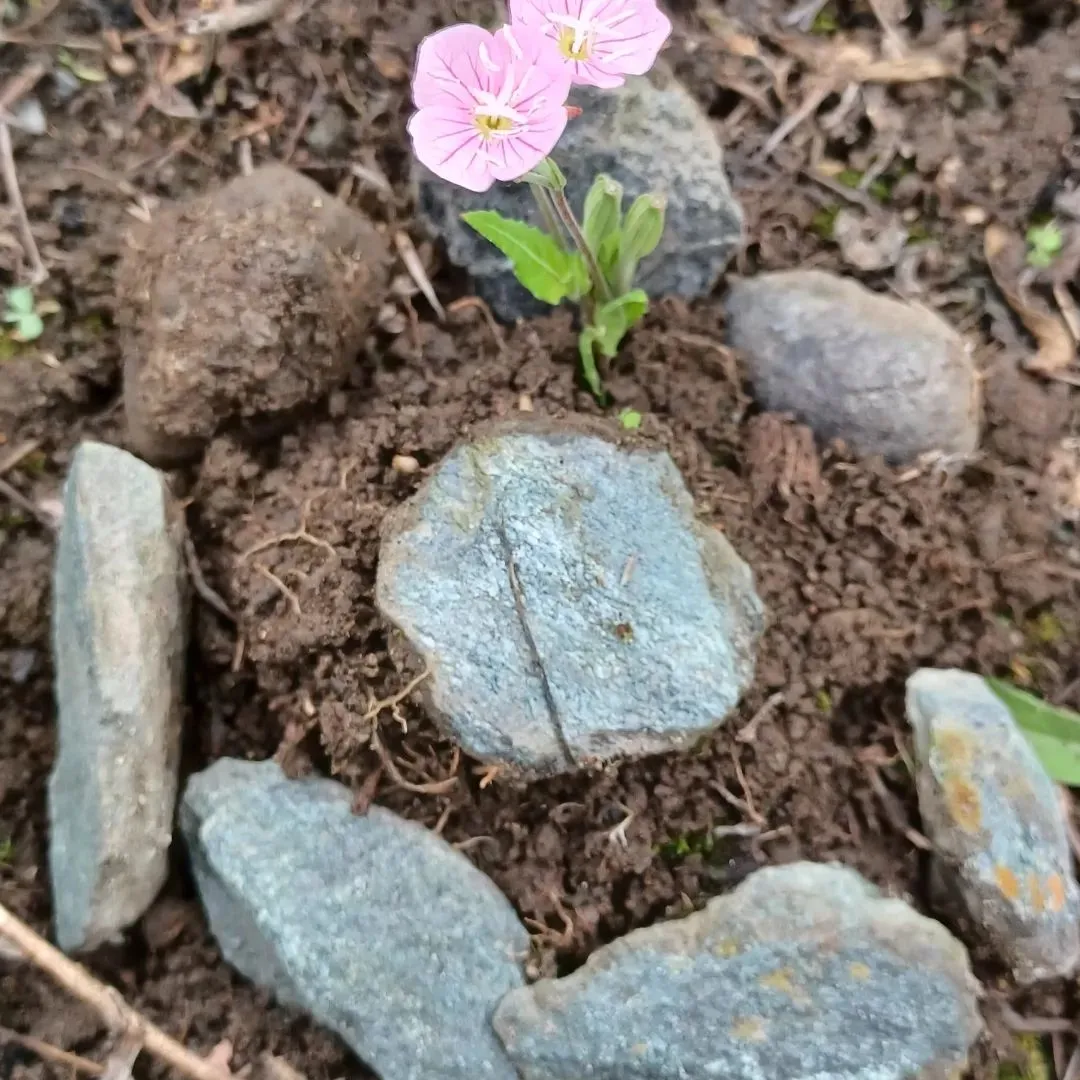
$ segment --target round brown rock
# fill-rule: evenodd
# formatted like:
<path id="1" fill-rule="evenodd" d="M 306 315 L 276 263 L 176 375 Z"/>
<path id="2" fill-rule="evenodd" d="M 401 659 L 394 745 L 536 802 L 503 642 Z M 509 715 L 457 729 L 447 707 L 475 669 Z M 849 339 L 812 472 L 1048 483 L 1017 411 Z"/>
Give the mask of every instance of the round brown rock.
<path id="1" fill-rule="evenodd" d="M 390 261 L 388 245 L 365 216 L 349 208 L 307 178 L 281 165 L 269 165 L 195 200 L 163 210 L 133 238 L 118 272 L 118 295 L 124 354 L 124 400 L 130 446 L 149 461 L 172 466 L 197 455 L 206 441 L 228 424 L 256 426 L 320 398 L 343 378 L 387 289 Z"/>

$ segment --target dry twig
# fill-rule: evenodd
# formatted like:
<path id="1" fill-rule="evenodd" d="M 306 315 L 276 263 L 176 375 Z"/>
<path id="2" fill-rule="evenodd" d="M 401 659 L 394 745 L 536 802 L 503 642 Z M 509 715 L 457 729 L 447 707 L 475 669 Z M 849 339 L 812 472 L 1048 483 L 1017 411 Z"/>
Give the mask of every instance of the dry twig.
<path id="1" fill-rule="evenodd" d="M 202 599 L 214 610 L 229 622 L 235 625 L 237 620 L 224 600 L 206 581 L 198 561 L 197 554 L 190 536 L 184 535 L 183 548 L 188 573 L 196 593 Z"/>
<path id="2" fill-rule="evenodd" d="M 58 1048 L 31 1036 L 20 1034 L 0 1025 L 0 1043 L 6 1042 L 19 1046 L 36 1054 L 44 1060 L 89 1076 L 101 1076 L 105 1071 L 105 1067 L 97 1063 Z"/>
<path id="3" fill-rule="evenodd" d="M 9 941 L 33 964 L 74 996 L 95 1010 L 112 1031 L 138 1036 L 147 1051 L 191 1080 L 231 1080 L 230 1074 L 191 1052 L 131 1007 L 116 990 L 98 981 L 84 969 L 42 938 L 0 904 L 0 937 Z"/>
<path id="4" fill-rule="evenodd" d="M 428 301 L 440 321 L 445 321 L 446 313 L 439 300 L 411 239 L 405 231 L 397 230 L 394 235 L 394 242 L 398 252 L 410 276 Z"/>
<path id="5" fill-rule="evenodd" d="M 1003 270 L 1001 256 L 1008 247 L 1010 240 L 1009 232 L 999 225 L 990 225 L 984 236 L 984 254 L 994 280 L 1009 305 L 1037 342 L 1038 350 L 1024 365 L 1026 369 L 1040 375 L 1052 376 L 1070 366 L 1076 354 L 1074 342 L 1064 322 L 1048 312 L 1033 306 L 1017 287 L 1007 280 Z"/>
<path id="6" fill-rule="evenodd" d="M 9 203 L 15 215 L 25 256 L 30 266 L 30 285 L 38 286 L 48 279 L 49 273 L 41 259 L 25 208 L 18 182 L 9 126 L 0 120 L 0 168 Z"/>

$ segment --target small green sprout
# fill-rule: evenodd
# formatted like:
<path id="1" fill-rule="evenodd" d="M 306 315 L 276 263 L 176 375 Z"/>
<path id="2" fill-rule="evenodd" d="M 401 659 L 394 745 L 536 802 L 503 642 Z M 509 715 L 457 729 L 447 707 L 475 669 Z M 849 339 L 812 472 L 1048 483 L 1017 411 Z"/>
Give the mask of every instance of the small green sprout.
<path id="1" fill-rule="evenodd" d="M 816 16 L 811 26 L 811 33 L 818 35 L 830 35 L 840 30 L 836 12 L 831 2 L 821 9 Z"/>
<path id="2" fill-rule="evenodd" d="M 14 854 L 14 843 L 12 837 L 8 837 L 0 841 L 0 865 L 8 864 L 11 860 Z"/>
<path id="3" fill-rule="evenodd" d="M 31 342 L 40 337 L 44 330 L 43 316 L 57 313 L 60 309 L 58 303 L 53 300 L 35 301 L 32 289 L 28 286 L 17 286 L 6 289 L 4 296 L 5 303 L 2 321 L 13 326 L 10 337 L 18 342 Z"/>
<path id="4" fill-rule="evenodd" d="M 643 418 L 641 413 L 633 409 L 625 408 L 620 414 L 619 419 L 622 427 L 628 431 L 633 431 L 640 428 Z"/>
<path id="5" fill-rule="evenodd" d="M 1049 220 L 1043 224 L 1032 226 L 1026 234 L 1028 246 L 1027 261 L 1030 266 L 1044 270 L 1051 265 L 1064 246 L 1064 239 L 1060 228 L 1055 221 Z"/>

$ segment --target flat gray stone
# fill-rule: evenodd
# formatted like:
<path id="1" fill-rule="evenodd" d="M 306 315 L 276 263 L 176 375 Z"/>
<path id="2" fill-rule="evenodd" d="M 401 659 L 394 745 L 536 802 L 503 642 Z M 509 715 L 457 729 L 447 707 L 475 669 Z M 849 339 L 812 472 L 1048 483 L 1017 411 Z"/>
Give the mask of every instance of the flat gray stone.
<path id="1" fill-rule="evenodd" d="M 431 668 L 430 692 L 434 709 L 469 754 L 529 773 L 558 773 L 618 758 L 683 748 L 722 722 L 752 678 L 756 645 L 764 615 L 749 570 L 718 529 L 700 523 L 681 477 L 667 453 L 624 449 L 598 436 L 570 428 L 512 425 L 454 449 L 415 496 L 386 517 L 375 593 L 377 604 Z"/>
<path id="2" fill-rule="evenodd" d="M 733 282 L 726 301 L 731 341 L 744 354 L 757 401 L 768 411 L 792 412 L 824 441 L 839 437 L 864 455 L 881 455 L 891 462 L 906 462 L 929 450 L 964 455 L 976 449 L 979 434 L 980 388 L 970 351 L 958 333 L 934 313 L 871 292 L 857 282 L 816 270 L 767 273 Z"/>
<path id="3" fill-rule="evenodd" d="M 543 981 L 506 995 L 493 1021 L 523 1080 L 707 1080 L 944 1080 L 960 1075 L 980 1026 L 975 984 L 964 948 L 942 926 L 919 915 L 900 900 L 885 899 L 854 871 L 837 865 L 799 863 L 758 871 L 736 890 L 689 917 L 636 931 L 594 953 L 583 968 L 564 979 Z"/>
<path id="4" fill-rule="evenodd" d="M 190 780 L 181 804 L 181 826 L 189 846 L 199 892 L 213 932 L 227 960 L 250 980 L 273 991 L 279 1000 L 300 1007 L 337 1034 L 385 1080 L 519 1080 L 490 1026 L 490 1016 L 503 994 L 523 984 L 521 962 L 529 950 L 528 936 L 510 905 L 493 883 L 437 835 L 376 806 L 362 816 L 353 815 L 349 791 L 330 780 L 289 781 L 274 762 L 251 763 L 224 758 Z"/>
<path id="5" fill-rule="evenodd" d="M 634 197 L 653 190 L 668 197 L 666 233 L 659 247 L 641 266 L 638 284 L 653 298 L 669 294 L 693 298 L 709 294 L 743 239 L 743 214 L 727 179 L 722 148 L 706 114 L 663 64 L 657 64 L 647 78 L 631 78 L 618 91 L 576 87 L 569 101 L 583 109 L 582 115 L 570 121 L 553 155 L 567 177 L 570 203 L 580 216 L 585 196 L 597 173 L 607 173 L 625 186 L 627 208 Z M 495 184 L 488 192 L 477 194 L 447 183 L 416 164 L 419 209 L 433 231 L 445 241 L 451 262 L 472 274 L 477 291 L 501 318 L 509 320 L 541 314 L 549 309 L 524 290 L 513 277 L 506 258 L 459 219 L 463 211 L 489 209 L 540 225 L 531 193 L 525 184 Z"/>
<path id="6" fill-rule="evenodd" d="M 86 441 L 75 452 L 63 492 L 63 516 L 56 553 L 52 628 L 56 677 L 58 752 L 48 789 L 50 864 L 57 942 L 66 951 L 90 948 L 115 936 L 144 913 L 166 878 L 178 781 L 187 610 L 182 553 L 183 520 L 158 472 L 120 448 Z"/>
<path id="7" fill-rule="evenodd" d="M 954 889 L 976 926 L 1024 983 L 1073 973 L 1080 958 L 1080 896 L 1074 874 L 1065 820 L 1055 787 L 1007 708 L 978 675 L 957 670 L 921 669 L 907 680 L 907 716 L 914 732 L 918 766 L 917 785 L 924 830 L 933 843 L 943 881 Z"/>

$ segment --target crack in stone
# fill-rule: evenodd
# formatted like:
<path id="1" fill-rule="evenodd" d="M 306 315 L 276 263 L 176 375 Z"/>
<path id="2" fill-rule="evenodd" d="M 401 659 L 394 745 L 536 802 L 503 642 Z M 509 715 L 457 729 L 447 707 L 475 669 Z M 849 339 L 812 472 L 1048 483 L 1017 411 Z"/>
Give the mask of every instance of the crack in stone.
<path id="1" fill-rule="evenodd" d="M 527 644 L 538 673 L 553 729 L 566 765 L 572 767 L 577 765 L 568 744 L 548 677 L 528 621 L 523 590 L 519 580 L 508 535 L 504 524 L 498 523 L 494 527 L 501 544 L 516 612 Z"/>

